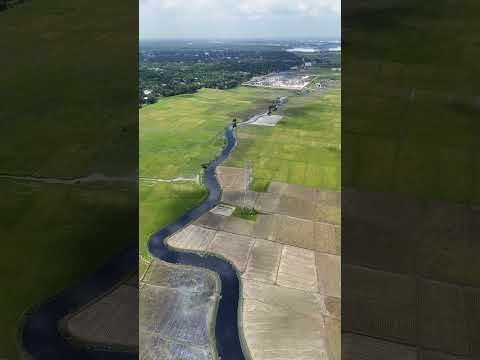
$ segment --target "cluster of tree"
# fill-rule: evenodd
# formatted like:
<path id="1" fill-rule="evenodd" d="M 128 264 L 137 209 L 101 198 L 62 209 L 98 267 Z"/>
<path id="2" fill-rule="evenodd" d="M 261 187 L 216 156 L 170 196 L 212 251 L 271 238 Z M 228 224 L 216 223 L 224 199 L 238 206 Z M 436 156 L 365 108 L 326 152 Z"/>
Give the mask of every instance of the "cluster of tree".
<path id="1" fill-rule="evenodd" d="M 236 61 L 240 60 L 258 60 L 275 61 L 288 59 L 292 60 L 296 57 L 294 54 L 286 52 L 282 49 L 272 48 L 264 48 L 260 47 L 256 48 L 247 47 L 231 48 L 179 48 L 167 49 L 163 48 L 159 49 L 145 48 L 140 51 L 140 63 L 147 63 L 182 62 L 186 63 L 203 62 L 209 63 L 228 60 L 232 60 Z"/>
<path id="2" fill-rule="evenodd" d="M 318 64 L 322 64 L 322 66 L 328 67 L 337 68 L 341 67 L 341 53 L 336 51 L 321 51 L 323 52 L 310 53 L 306 53 L 303 57 L 304 61 L 314 62 Z"/>
<path id="3" fill-rule="evenodd" d="M 140 82 L 139 97 L 139 105 L 156 102 L 156 98 L 194 92 L 201 88 L 210 88 L 227 89 L 235 87 L 255 76 L 288 70 L 293 67 L 309 62 L 329 67 L 340 67 L 340 53 L 324 51 L 310 54 L 297 54 L 273 47 L 257 46 L 245 46 L 236 48 L 219 46 L 190 48 L 177 46 L 164 45 L 159 48 L 152 46 L 141 49 L 140 54 L 139 78 Z"/>
<path id="4" fill-rule="evenodd" d="M 266 74 L 271 72 L 284 71 L 302 63 L 302 59 L 290 53 L 280 52 L 259 56 L 255 51 L 255 56 L 251 58 L 243 56 L 241 60 L 234 58 L 217 58 L 206 61 L 170 61 L 159 62 L 147 61 L 140 64 L 140 103 L 151 103 L 156 98 L 162 96 L 171 96 L 186 93 L 191 93 L 203 87 L 210 88 L 227 89 L 235 87 L 254 76 Z"/>

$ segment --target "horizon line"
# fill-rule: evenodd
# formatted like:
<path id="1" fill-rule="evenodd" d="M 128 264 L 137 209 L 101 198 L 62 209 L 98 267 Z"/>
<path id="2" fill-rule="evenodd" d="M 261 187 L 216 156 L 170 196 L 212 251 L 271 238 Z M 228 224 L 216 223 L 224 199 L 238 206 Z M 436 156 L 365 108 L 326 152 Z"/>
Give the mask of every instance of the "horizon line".
<path id="1" fill-rule="evenodd" d="M 234 40 L 238 40 L 275 41 L 289 40 L 318 41 L 336 41 L 341 40 L 341 36 L 309 37 L 305 36 L 283 37 L 210 37 L 164 37 L 161 36 L 157 37 L 139 37 L 139 41 L 203 41 L 217 41 Z"/>

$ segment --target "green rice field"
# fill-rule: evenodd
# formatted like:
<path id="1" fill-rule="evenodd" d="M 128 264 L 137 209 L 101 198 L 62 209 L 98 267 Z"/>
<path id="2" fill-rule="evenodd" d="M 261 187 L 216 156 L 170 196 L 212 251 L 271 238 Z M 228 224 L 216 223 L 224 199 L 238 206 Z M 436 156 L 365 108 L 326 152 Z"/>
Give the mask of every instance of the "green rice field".
<path id="1" fill-rule="evenodd" d="M 201 164 L 212 160 L 219 152 L 224 144 L 224 130 L 234 117 L 245 118 L 256 111 L 264 111 L 270 102 L 284 92 L 280 91 L 239 87 L 231 90 L 203 89 L 194 94 L 182 95 L 160 99 L 157 103 L 140 109 L 140 176 L 169 179 L 181 176 L 187 177 L 198 174 L 201 169 Z"/>
<path id="2" fill-rule="evenodd" d="M 155 104 L 140 109 L 140 177 L 166 180 L 178 177 L 193 177 L 201 173 L 201 165 L 213 159 L 221 150 L 224 145 L 224 130 L 235 116 L 240 122 L 252 115 L 265 111 L 271 101 L 279 96 L 289 96 L 289 102 L 281 111 L 285 118 L 274 128 L 251 126 L 237 129 L 238 142 L 225 165 L 242 167 L 250 160 L 254 168 L 253 189 L 263 191 L 272 180 L 328 189 L 340 189 L 340 89 L 333 89 L 326 92 L 312 92 L 305 96 L 290 91 L 243 87 L 228 90 L 203 89 L 194 94 L 162 98 Z M 140 226 L 139 231 L 141 274 L 150 258 L 146 246 L 149 236 L 157 230 L 174 221 L 186 211 L 201 202 L 206 194 L 204 187 L 193 182 L 168 183 L 140 180 Z M 318 74 L 328 77 L 326 73 Z"/>
<path id="3" fill-rule="evenodd" d="M 219 154 L 225 143 L 224 131 L 234 117 L 241 121 L 258 112 L 265 111 L 272 100 L 285 93 L 284 91 L 240 87 L 229 90 L 203 89 L 194 94 L 182 95 L 160 99 L 157 103 L 140 109 L 140 177 L 167 179 L 179 177 L 193 177 L 202 172 L 201 165 L 213 159 Z M 140 222 L 139 235 L 141 263 L 148 262 L 149 256 L 146 246 L 149 236 L 157 230 L 174 221 L 186 211 L 201 202 L 206 195 L 206 189 L 201 185 L 193 182 L 165 183 L 140 180 Z M 145 268 L 142 264 L 141 272 Z"/>
<path id="4" fill-rule="evenodd" d="M 140 244 L 140 255 L 148 259 L 148 253 L 146 247 L 146 241 L 150 235 L 163 226 L 173 222 L 189 209 L 202 201 L 206 195 L 206 190 L 203 186 L 188 182 L 182 183 L 152 183 L 141 182 L 139 198 L 140 206 L 140 239 L 145 239 Z"/>
<path id="5" fill-rule="evenodd" d="M 271 181 L 276 181 L 326 189 L 339 190 L 341 177 L 340 162 L 340 89 L 332 89 L 327 92 L 313 92 L 307 96 L 293 95 L 289 97 L 288 102 L 280 113 L 285 117 L 274 127 L 249 126 L 239 129 L 237 133 L 238 139 L 238 144 L 227 161 L 226 165 L 238 167 L 244 167 L 249 160 L 253 166 L 254 177 L 252 186 L 254 190 L 265 191 Z"/>

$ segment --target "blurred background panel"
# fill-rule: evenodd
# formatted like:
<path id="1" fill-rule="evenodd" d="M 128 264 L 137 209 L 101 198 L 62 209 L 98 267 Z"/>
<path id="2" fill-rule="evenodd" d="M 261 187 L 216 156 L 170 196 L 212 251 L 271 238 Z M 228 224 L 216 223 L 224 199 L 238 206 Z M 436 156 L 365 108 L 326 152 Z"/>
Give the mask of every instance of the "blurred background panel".
<path id="1" fill-rule="evenodd" d="M 86 346 L 116 348 L 135 354 L 137 345 L 130 343 L 131 333 L 138 343 L 138 298 L 132 291 L 137 291 L 137 257 L 131 257 L 130 253 L 136 253 L 138 230 L 138 193 L 136 179 L 138 168 L 138 4 L 134 2 L 116 2 L 8 0 L 0 2 L 0 95 L 0 227 L 1 239 L 0 260 L 2 296 L 0 302 L 0 358 L 19 359 L 28 354 L 36 358 L 90 358 L 95 351 L 85 350 Z M 68 320 L 75 315 L 79 324 L 79 312 L 88 310 L 85 305 L 99 300 L 121 286 L 129 286 L 135 290 L 121 292 L 110 305 L 108 312 L 121 312 L 128 305 L 130 317 L 124 317 L 122 326 L 128 334 L 114 336 L 112 340 L 85 338 L 79 326 L 72 327 Z M 90 312 L 88 332 L 98 333 L 97 328 L 106 310 Z"/>
<path id="2" fill-rule="evenodd" d="M 342 305 L 343 359 L 474 359 L 480 356 L 478 345 L 480 265 L 476 258 L 479 250 L 479 150 L 479 65 L 475 60 L 480 53 L 477 34 L 478 24 L 475 17 L 480 5 L 473 1 L 456 2 L 447 0 L 432 2 L 396 1 L 346 1 L 342 8 L 342 58 L 343 66 L 342 119 L 343 177 L 342 212 Z"/>

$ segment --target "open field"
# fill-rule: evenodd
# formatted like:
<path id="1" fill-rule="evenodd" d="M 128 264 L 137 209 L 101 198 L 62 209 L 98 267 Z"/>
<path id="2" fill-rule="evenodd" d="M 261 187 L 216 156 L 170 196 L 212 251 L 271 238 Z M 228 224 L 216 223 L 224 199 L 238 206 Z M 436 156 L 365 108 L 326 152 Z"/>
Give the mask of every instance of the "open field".
<path id="1" fill-rule="evenodd" d="M 240 121 L 246 119 L 250 114 L 266 110 L 271 101 L 287 92 L 279 90 L 256 89 L 242 87 L 226 91 L 210 89 L 203 89 L 194 94 L 184 95 L 160 99 L 158 103 L 140 109 L 140 176 L 167 179 L 178 177 L 191 177 L 201 173 L 201 165 L 216 157 L 224 145 L 224 129 L 235 116 Z M 170 184 L 162 183 L 153 184 L 149 182 L 140 181 L 140 255 L 147 260 L 146 242 L 153 232 L 172 222 L 186 211 L 200 202 L 206 194 L 204 187 L 190 182 Z"/>
<path id="2" fill-rule="evenodd" d="M 274 360 L 281 359 L 324 359 L 339 360 L 340 323 L 340 244 L 339 227 L 323 216 L 323 208 L 332 208 L 339 215 L 340 195 L 335 191 L 328 191 L 276 182 L 271 184 L 267 191 L 256 198 L 254 208 L 260 208 L 264 199 L 261 195 L 268 195 L 278 199 L 270 214 L 260 214 L 254 219 L 247 220 L 234 216 L 225 216 L 209 212 L 201 216 L 198 220 L 167 239 L 169 246 L 185 250 L 211 253 L 226 259 L 233 264 L 240 274 L 241 284 L 240 325 L 245 348 L 252 359 Z M 297 205 L 310 209 L 309 213 L 299 213 Z M 226 193 L 237 192 L 231 188 L 223 188 Z M 242 171 L 238 171 L 236 176 L 242 176 Z M 334 220 L 338 225 L 339 217 Z"/>
<path id="3" fill-rule="evenodd" d="M 334 341 L 339 339 L 339 332 L 329 330 L 327 323 L 338 324 L 340 299 L 339 222 L 339 193 L 312 188 L 338 189 L 340 185 L 340 89 L 332 89 L 327 92 L 311 91 L 308 96 L 289 93 L 288 104 L 279 112 L 284 117 L 276 126 L 270 127 L 248 125 L 237 128 L 238 143 L 226 163 L 237 168 L 225 166 L 217 168 L 217 176 L 225 194 L 235 195 L 246 187 L 248 175 L 242 168 L 248 160 L 252 160 L 255 189 L 265 191 L 270 183 L 269 192 L 254 194 L 252 207 L 267 212 L 263 214 L 243 213 L 238 207 L 233 214 L 223 214 L 213 211 L 206 213 L 193 223 L 168 238 L 168 245 L 178 249 L 216 254 L 233 264 L 242 277 L 241 318 L 242 338 L 254 359 L 285 359 L 295 357 L 300 359 L 325 358 L 336 350 Z M 241 87 L 231 91 L 203 90 L 196 94 L 160 99 L 159 103 L 140 110 L 140 142 L 141 176 L 167 178 L 196 176 L 201 170 L 201 164 L 215 157 L 223 145 L 223 130 L 234 115 L 241 121 L 256 113 L 265 111 L 271 100 L 287 93 L 271 90 Z M 200 202 L 205 193 L 203 187 L 192 182 L 164 184 L 140 181 L 140 234 L 143 281 L 148 278 L 153 261 L 147 271 L 148 258 L 146 242 L 152 232 L 173 221 L 184 211 Z M 184 318 L 185 310 L 177 305 L 165 314 L 156 328 L 164 327 L 179 316 L 182 321 L 175 320 L 173 332 L 184 333 L 185 324 L 192 325 L 190 331 L 206 321 L 203 316 L 195 319 L 195 324 Z M 154 294 L 145 286 L 140 295 L 157 305 L 159 299 L 169 304 L 156 289 Z M 154 338 L 143 335 L 143 351 L 152 351 Z M 293 302 L 301 303 L 300 311 L 291 311 Z M 143 304 L 146 317 L 153 319 L 147 304 Z M 175 304 L 184 304 L 185 300 L 175 299 Z M 312 187 L 300 187 L 284 183 L 307 185 Z M 190 317 L 197 313 L 188 307 Z M 204 315 L 209 313 L 201 301 Z M 223 197 L 227 204 L 236 204 Z"/>
<path id="4" fill-rule="evenodd" d="M 238 144 L 227 161 L 226 166 L 243 167 L 247 160 L 252 161 L 254 172 L 253 189 L 259 191 L 264 191 L 271 181 L 276 181 L 327 189 L 340 189 L 340 89 L 333 89 L 326 93 L 313 93 L 308 96 L 290 96 L 288 102 L 281 111 L 285 117 L 274 127 L 243 127 L 237 130 Z"/>
<path id="5" fill-rule="evenodd" d="M 336 68 L 334 71 L 333 68 L 326 68 L 322 66 L 318 65 L 313 65 L 308 71 L 308 73 L 314 74 L 317 79 L 325 79 L 340 80 L 341 78 L 341 68 Z"/>
<path id="6" fill-rule="evenodd" d="M 182 95 L 160 99 L 158 103 L 140 109 L 140 175 L 168 179 L 180 176 L 193 176 L 201 172 L 201 164 L 212 160 L 220 151 L 224 144 L 224 130 L 234 117 L 241 118 L 259 107 L 265 111 L 271 101 L 284 92 L 280 91 L 240 87 L 230 90 L 203 89 L 194 94 Z"/>
<path id="7" fill-rule="evenodd" d="M 174 221 L 189 209 L 193 207 L 200 202 L 206 195 L 206 191 L 204 187 L 193 183 L 183 183 L 169 184 L 161 183 L 152 185 L 141 181 L 139 198 L 140 212 L 139 216 L 140 222 L 140 255 L 144 257 L 148 257 L 148 252 L 146 248 L 147 241 L 150 235 L 162 227 Z"/>

